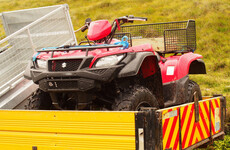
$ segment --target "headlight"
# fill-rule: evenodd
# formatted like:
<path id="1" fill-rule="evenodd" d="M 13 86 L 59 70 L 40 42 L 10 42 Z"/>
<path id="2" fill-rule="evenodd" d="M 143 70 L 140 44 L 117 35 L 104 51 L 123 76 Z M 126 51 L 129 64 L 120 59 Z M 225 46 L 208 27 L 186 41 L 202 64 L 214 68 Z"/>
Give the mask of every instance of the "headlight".
<path id="1" fill-rule="evenodd" d="M 39 68 L 46 69 L 47 67 L 47 61 L 46 60 L 38 59 L 37 60 L 37 64 Z"/>
<path id="2" fill-rule="evenodd" d="M 119 55 L 114 55 L 103 57 L 98 60 L 95 65 L 96 69 L 98 67 L 108 67 L 114 65 L 115 65 L 123 58 L 124 58 L 125 55 L 123 54 Z"/>

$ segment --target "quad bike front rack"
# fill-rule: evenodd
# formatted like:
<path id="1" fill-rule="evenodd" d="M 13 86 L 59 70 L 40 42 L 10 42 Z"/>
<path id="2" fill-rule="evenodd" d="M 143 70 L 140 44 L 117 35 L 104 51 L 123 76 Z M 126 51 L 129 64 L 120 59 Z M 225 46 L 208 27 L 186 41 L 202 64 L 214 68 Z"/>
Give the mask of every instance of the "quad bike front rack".
<path id="1" fill-rule="evenodd" d="M 53 49 L 47 48 L 48 49 L 37 50 L 38 53 L 45 52 L 52 52 L 51 57 L 52 59 L 53 57 L 54 52 L 61 51 L 66 51 L 66 52 L 78 50 L 85 50 L 86 52 L 86 56 L 88 56 L 88 52 L 91 50 L 98 49 L 102 49 L 106 48 L 109 52 L 109 48 L 112 48 L 123 47 L 123 45 L 117 45 L 109 44 L 106 44 L 102 45 L 91 45 L 93 46 L 87 45 L 78 46 L 68 47 L 70 46 L 66 47 L 65 46 Z"/>

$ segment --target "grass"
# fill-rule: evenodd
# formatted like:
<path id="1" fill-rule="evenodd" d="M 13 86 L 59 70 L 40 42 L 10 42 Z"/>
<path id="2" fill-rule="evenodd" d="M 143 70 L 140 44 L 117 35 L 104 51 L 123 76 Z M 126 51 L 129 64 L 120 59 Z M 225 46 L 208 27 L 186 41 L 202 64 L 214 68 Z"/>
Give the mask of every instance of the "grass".
<path id="1" fill-rule="evenodd" d="M 198 148 L 195 150 L 229 150 L 230 148 L 230 135 L 225 135 L 225 136 L 224 140 L 216 140 L 212 143 L 214 144 L 210 144 L 204 148 Z"/>
<path id="2" fill-rule="evenodd" d="M 227 108 L 229 113 L 230 105 L 230 41 L 230 0 L 174 0 L 175 1 L 167 0 L 112 0 L 46 0 L 25 0 L 21 1 L 17 0 L 0 0 L 1 3 L 0 8 L 0 12 L 15 10 L 61 4 L 68 3 L 70 8 L 70 13 L 75 30 L 76 29 L 82 26 L 86 18 L 91 18 L 92 20 L 107 19 L 111 21 L 117 17 L 131 14 L 135 16 L 148 17 L 148 22 L 151 23 L 157 22 L 178 21 L 192 19 L 196 19 L 197 37 L 197 49 L 196 53 L 203 55 L 206 65 L 207 73 L 206 75 L 195 75 L 191 76 L 191 79 L 196 81 L 200 85 L 203 95 L 223 94 L 227 100 Z M 0 37 L 4 37 L 4 32 L 2 28 L 0 31 Z"/>
<path id="3" fill-rule="evenodd" d="M 230 149 L 230 135 L 226 135 L 224 139 L 225 140 L 222 140 L 214 141 L 213 146 L 208 146 L 208 149 L 222 150 L 226 150 Z"/>

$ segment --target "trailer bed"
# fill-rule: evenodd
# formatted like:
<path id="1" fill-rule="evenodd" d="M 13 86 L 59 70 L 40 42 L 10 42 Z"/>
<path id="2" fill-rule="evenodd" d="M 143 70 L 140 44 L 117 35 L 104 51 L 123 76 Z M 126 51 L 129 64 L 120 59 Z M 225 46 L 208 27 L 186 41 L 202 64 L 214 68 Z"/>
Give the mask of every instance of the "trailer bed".
<path id="1" fill-rule="evenodd" d="M 186 149 L 192 149 L 211 141 L 215 138 L 224 136 L 224 121 L 226 105 L 225 104 L 225 97 L 219 96 L 220 97 L 205 98 L 207 99 L 197 102 L 189 103 L 173 107 L 157 110 L 154 108 L 145 108 L 141 111 L 118 112 L 112 111 L 38 111 L 16 110 L 0 110 L 0 149 L 9 150 L 83 150 L 110 149 L 114 150 L 117 149 L 121 150 L 132 149 L 140 150 L 145 149 L 173 150 Z"/>

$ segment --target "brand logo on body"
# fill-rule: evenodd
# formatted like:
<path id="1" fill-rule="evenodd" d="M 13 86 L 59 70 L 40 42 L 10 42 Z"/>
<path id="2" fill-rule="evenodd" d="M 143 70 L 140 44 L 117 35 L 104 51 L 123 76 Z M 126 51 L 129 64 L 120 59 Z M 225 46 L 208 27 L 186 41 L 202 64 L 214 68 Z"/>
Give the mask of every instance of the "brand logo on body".
<path id="1" fill-rule="evenodd" d="M 62 63 L 62 68 L 66 68 L 67 67 L 67 63 L 63 62 L 65 63 Z"/>

